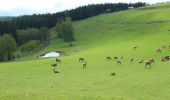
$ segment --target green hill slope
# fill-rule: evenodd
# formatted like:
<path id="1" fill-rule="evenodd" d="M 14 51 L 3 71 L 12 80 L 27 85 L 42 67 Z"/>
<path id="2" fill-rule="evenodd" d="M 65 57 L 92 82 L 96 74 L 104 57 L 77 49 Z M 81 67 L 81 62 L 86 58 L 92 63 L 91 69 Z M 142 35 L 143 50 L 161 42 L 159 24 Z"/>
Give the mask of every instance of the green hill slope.
<path id="1" fill-rule="evenodd" d="M 164 45 L 169 45 L 169 41 L 170 29 L 169 25 L 170 21 L 168 10 L 169 12 L 170 8 L 166 8 L 160 9 L 162 8 L 159 9 L 143 10 L 139 9 L 124 11 L 116 13 L 109 14 L 105 14 L 98 16 L 85 20 L 77 22 L 74 23 L 76 40 L 75 45 L 76 46 L 72 48 L 82 48 L 82 50 L 81 55 L 83 51 L 87 51 L 87 54 L 95 54 L 101 52 L 106 52 L 102 54 L 109 55 L 114 55 L 114 50 L 115 52 L 116 53 L 121 54 L 120 48 L 121 50 L 129 53 L 133 53 L 132 47 L 137 45 L 139 49 L 134 52 L 137 52 L 142 51 L 136 55 L 150 56 L 144 53 L 149 53 L 154 52 L 150 55 L 153 56 L 157 56 L 155 53 L 157 48 L 161 48 L 163 44 Z M 62 48 L 63 45 L 64 44 L 58 44 L 60 49 L 64 49 L 66 51 L 73 50 L 69 48 L 68 49 L 66 43 L 65 46 L 67 48 Z M 90 50 L 95 50 L 95 49 L 99 52 L 93 52 Z M 165 50 L 165 55 L 169 52 Z M 55 47 L 52 44 L 51 48 Z M 131 51 L 127 51 L 127 50 L 127 49 Z"/>
<path id="2" fill-rule="evenodd" d="M 68 44 L 64 43 L 60 40 L 53 40 L 52 44 L 43 52 L 60 50 L 64 51 L 70 56 L 61 57 L 62 64 L 57 67 L 62 72 L 58 74 L 54 74 L 51 67 L 51 64 L 55 63 L 55 58 L 43 59 L 37 59 L 5 63 L 0 63 L 0 99 L 9 100 L 43 100 L 94 100 L 170 100 L 170 79 L 169 81 L 170 73 L 170 62 L 161 62 L 160 59 L 163 56 L 170 55 L 170 51 L 168 49 L 168 45 L 170 45 L 170 12 L 169 4 L 161 5 L 157 5 L 114 13 L 101 15 L 81 21 L 74 22 L 76 40 L 73 47 L 69 47 Z M 147 68 L 144 63 L 139 65 L 138 60 L 147 60 L 154 57 L 155 61 L 151 68 Z M 106 61 L 107 56 L 113 57 L 115 56 L 119 57 L 123 56 L 122 64 L 118 65 L 113 59 L 110 61 Z M 87 69 L 82 69 L 82 63 L 77 62 L 80 56 L 87 60 Z M 163 51 L 160 53 L 155 52 L 159 47 Z M 134 63 L 128 63 L 134 57 Z M 78 47 L 81 52 L 74 52 Z M 116 76 L 111 76 L 111 73 L 116 73 Z M 161 48 L 164 44 L 167 48 Z M 136 45 L 138 49 L 133 49 Z"/>

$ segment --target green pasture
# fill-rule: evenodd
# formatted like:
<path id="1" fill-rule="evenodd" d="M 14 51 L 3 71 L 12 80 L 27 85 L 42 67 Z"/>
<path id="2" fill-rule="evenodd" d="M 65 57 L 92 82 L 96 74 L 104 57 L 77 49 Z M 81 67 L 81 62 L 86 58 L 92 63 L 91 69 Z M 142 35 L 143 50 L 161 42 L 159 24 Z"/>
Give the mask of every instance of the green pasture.
<path id="1" fill-rule="evenodd" d="M 41 53 L 53 51 L 63 51 L 68 55 L 60 58 L 62 62 L 57 68 L 61 73 L 55 74 L 52 69 L 51 64 L 55 63 L 55 58 L 48 58 L 44 59 L 32 57 L 26 60 L 0 63 L 0 100 L 170 100 L 170 61 L 162 62 L 160 60 L 162 56 L 170 55 L 168 48 L 170 44 L 170 12 L 169 4 L 167 4 L 165 9 L 161 4 L 154 9 L 155 5 L 150 7 L 145 7 L 148 9 L 136 9 L 101 15 L 73 23 L 75 30 L 75 35 L 76 41 L 73 42 L 73 47 L 71 47 L 66 43 L 58 39 L 53 39 L 50 46 L 41 52 Z M 155 58 L 155 63 L 151 68 L 145 67 L 145 63 L 139 65 L 138 60 L 142 59 L 145 61 L 150 58 Z M 107 56 L 113 57 L 118 56 L 116 57 L 124 56 L 124 58 L 121 65 L 117 65 L 113 58 L 111 61 L 106 61 Z M 82 64 L 77 61 L 81 57 L 85 58 L 87 62 L 87 69 L 82 69 Z M 163 51 L 160 53 L 155 52 L 159 47 Z M 133 58 L 135 59 L 134 63 L 128 63 Z M 80 51 L 76 53 L 75 49 L 80 49 Z M 111 73 L 115 73 L 116 75 L 112 77 Z M 137 50 L 132 48 L 137 45 Z M 161 48 L 164 44 L 167 48 Z M 55 33 L 52 29 L 50 33 Z"/>

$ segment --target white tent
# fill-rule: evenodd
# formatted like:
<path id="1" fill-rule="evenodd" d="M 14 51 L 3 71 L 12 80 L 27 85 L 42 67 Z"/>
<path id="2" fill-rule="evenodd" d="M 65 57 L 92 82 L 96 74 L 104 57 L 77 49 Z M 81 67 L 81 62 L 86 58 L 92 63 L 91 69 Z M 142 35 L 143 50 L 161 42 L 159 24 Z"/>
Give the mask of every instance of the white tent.
<path id="1" fill-rule="evenodd" d="M 52 52 L 48 53 L 43 56 L 42 57 L 42 58 L 53 57 L 59 57 L 61 55 L 59 53 L 55 52 Z"/>

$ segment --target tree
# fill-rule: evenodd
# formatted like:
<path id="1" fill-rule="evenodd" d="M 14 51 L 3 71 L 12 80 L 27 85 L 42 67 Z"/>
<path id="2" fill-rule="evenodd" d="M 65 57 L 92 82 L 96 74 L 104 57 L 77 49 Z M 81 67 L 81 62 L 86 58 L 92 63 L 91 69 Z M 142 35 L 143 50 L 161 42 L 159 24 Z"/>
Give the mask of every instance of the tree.
<path id="1" fill-rule="evenodd" d="M 5 49 L 7 53 L 7 60 L 11 60 L 14 52 L 16 51 L 17 47 L 17 45 L 14 39 L 11 35 L 5 34 L 3 35 L 5 36 L 3 36 L 6 41 L 5 45 Z"/>
<path id="2" fill-rule="evenodd" d="M 4 60 L 5 52 L 4 43 L 5 45 L 5 40 L 1 35 L 0 38 L 0 61 L 3 61 Z"/>
<path id="3" fill-rule="evenodd" d="M 47 41 L 48 40 L 50 36 L 49 31 L 47 27 L 41 27 L 40 32 L 40 41 L 42 42 L 43 41 Z"/>
<path id="4" fill-rule="evenodd" d="M 57 33 L 58 38 L 63 38 L 62 33 L 62 23 L 64 22 L 65 18 L 63 17 L 59 17 L 57 20 L 58 23 L 56 24 L 55 29 L 58 34 Z"/>
<path id="5" fill-rule="evenodd" d="M 61 38 L 66 42 L 70 42 L 75 40 L 74 35 L 74 30 L 71 22 L 71 18 L 67 17 L 68 18 L 64 18 L 66 19 L 60 23 L 57 23 L 56 26 L 56 30 L 58 34 L 58 37 Z"/>
<path id="6" fill-rule="evenodd" d="M 16 50 L 17 49 L 17 45 L 14 39 L 11 35 L 5 34 L 4 33 L 3 37 L 0 37 L 0 50 L 1 56 L 0 60 L 2 61 L 6 60 L 4 61 L 8 60 L 11 60 L 13 58 L 13 54 Z"/>
<path id="7" fill-rule="evenodd" d="M 57 37 L 59 38 L 63 38 L 62 33 L 62 27 L 61 23 L 57 23 L 56 26 Z"/>
<path id="8" fill-rule="evenodd" d="M 74 36 L 74 32 L 73 27 L 71 23 L 72 22 L 66 22 L 68 21 L 62 23 L 62 30 L 63 40 L 66 42 L 70 42 L 75 40 Z"/>

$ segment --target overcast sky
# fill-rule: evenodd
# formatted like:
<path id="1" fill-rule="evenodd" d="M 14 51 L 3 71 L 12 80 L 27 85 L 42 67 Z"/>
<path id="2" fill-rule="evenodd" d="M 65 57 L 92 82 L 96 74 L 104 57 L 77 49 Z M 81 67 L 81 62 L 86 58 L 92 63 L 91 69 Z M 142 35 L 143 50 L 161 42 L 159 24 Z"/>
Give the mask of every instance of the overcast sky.
<path id="1" fill-rule="evenodd" d="M 142 2 L 151 3 L 151 4 L 156 3 L 170 1 L 170 0 L 0 0 L 0 16 L 15 16 L 28 14 L 32 14 L 36 13 L 37 14 L 48 13 L 52 13 L 65 10 L 68 9 L 75 8 L 82 5 L 92 4 L 101 3 L 109 3 L 126 2 L 138 2 L 138 1 Z"/>

